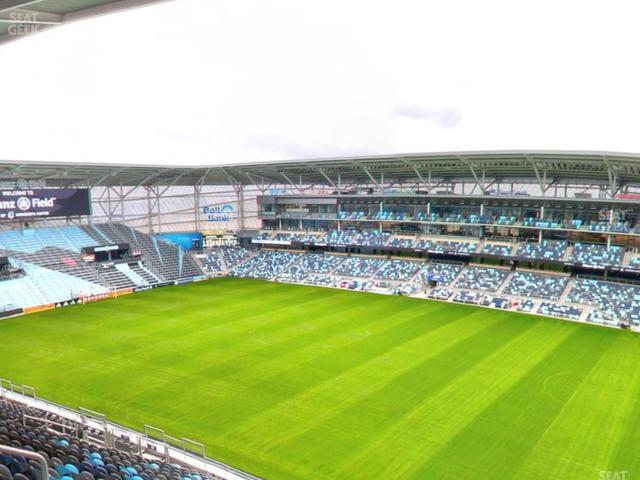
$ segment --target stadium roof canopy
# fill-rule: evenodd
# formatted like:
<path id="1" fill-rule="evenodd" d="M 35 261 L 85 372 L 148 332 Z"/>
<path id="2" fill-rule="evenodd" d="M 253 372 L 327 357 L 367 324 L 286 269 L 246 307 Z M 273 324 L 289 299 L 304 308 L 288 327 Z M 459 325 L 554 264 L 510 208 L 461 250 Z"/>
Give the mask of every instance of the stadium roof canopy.
<path id="1" fill-rule="evenodd" d="M 0 0 L 0 44 L 21 38 L 32 33 L 36 33 L 49 28 L 75 21 L 159 2 L 169 0 Z"/>
<path id="2" fill-rule="evenodd" d="M 161 166 L 155 165 L 36 162 L 0 160 L 0 182 L 20 180 L 45 181 L 48 186 L 99 186 L 238 185 L 256 185 L 273 184 L 345 186 L 351 184 L 382 185 L 409 183 L 425 184 L 444 180 L 469 181 L 487 187 L 492 181 L 537 183 L 542 187 L 554 184 L 585 185 L 603 185 L 614 194 L 626 185 L 640 186 L 640 154 L 583 151 L 486 151 L 408 154 L 303 160 L 269 161 L 257 163 L 193 166 Z"/>

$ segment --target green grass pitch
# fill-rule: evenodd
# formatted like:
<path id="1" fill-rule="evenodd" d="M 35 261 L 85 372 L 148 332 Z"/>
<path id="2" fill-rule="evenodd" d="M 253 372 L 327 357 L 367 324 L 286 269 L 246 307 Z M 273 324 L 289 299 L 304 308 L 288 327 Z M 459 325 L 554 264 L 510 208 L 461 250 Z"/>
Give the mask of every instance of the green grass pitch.
<path id="1" fill-rule="evenodd" d="M 627 480 L 640 477 L 640 336 L 628 332 L 506 312 L 438 302 L 239 279 L 219 279 L 191 285 L 154 290 L 114 300 L 0 321 L 0 376 L 36 387 L 41 396 L 75 408 L 82 406 L 106 413 L 111 420 L 139 429 L 146 423 L 166 429 L 168 433 L 205 442 L 208 455 L 268 479 L 601 479 L 601 471 L 627 472 Z"/>

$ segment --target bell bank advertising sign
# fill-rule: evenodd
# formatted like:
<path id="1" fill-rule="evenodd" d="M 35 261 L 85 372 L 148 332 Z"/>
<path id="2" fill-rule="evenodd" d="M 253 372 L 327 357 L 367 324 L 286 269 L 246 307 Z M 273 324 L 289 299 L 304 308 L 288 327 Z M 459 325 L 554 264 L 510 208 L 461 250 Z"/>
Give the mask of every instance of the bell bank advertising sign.
<path id="1" fill-rule="evenodd" d="M 0 220 L 7 220 L 37 218 L 46 217 L 46 218 L 85 215 L 91 215 L 89 189 L 29 189 L 15 190 L 0 190 Z"/>
<path id="2" fill-rule="evenodd" d="M 203 214 L 205 214 L 207 221 L 212 222 L 229 222 L 234 211 L 233 205 L 225 204 L 227 205 L 219 206 L 203 207 Z"/>

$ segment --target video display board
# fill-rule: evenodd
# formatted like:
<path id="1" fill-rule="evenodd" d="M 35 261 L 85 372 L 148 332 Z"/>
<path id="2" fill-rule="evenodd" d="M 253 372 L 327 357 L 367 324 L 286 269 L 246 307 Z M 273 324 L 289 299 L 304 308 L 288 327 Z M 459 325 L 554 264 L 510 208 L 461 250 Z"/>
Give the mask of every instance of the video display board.
<path id="1" fill-rule="evenodd" d="M 65 217 L 69 216 L 90 215 L 91 210 L 89 189 L 28 189 L 24 190 L 0 190 L 0 220 L 25 220 L 38 218 Z"/>

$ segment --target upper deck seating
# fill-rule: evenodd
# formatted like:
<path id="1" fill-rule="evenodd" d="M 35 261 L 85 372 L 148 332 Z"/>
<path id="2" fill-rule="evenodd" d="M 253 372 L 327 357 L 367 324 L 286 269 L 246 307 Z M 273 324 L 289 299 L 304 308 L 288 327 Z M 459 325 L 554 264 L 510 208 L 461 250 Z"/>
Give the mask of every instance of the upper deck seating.
<path id="1" fill-rule="evenodd" d="M 395 237 L 390 240 L 387 247 L 393 248 L 408 249 L 412 247 L 417 240 L 414 238 L 401 238 Z"/>
<path id="2" fill-rule="evenodd" d="M 573 251 L 570 257 L 570 261 L 577 264 L 604 267 L 621 266 L 624 258 L 625 248 L 617 246 L 610 246 L 608 249 L 606 245 L 595 244 L 577 243 L 574 246 Z"/>
<path id="3" fill-rule="evenodd" d="M 435 253 L 463 254 L 468 255 L 475 252 L 478 244 L 476 242 L 466 241 L 448 241 L 428 239 L 422 239 L 416 244 L 415 248 L 418 250 L 424 250 Z"/>
<path id="4" fill-rule="evenodd" d="M 337 218 L 341 220 L 360 220 L 366 218 L 366 215 L 364 211 L 341 211 L 337 213 Z"/>
<path id="5" fill-rule="evenodd" d="M 499 256 L 506 257 L 511 256 L 513 249 L 513 245 L 497 244 L 485 243 L 482 248 L 481 251 L 482 254 Z"/>
<path id="6" fill-rule="evenodd" d="M 630 259 L 628 266 L 629 267 L 632 269 L 640 270 L 640 256 L 638 256 Z"/>
<path id="7" fill-rule="evenodd" d="M 515 216 L 501 215 L 496 219 L 496 223 L 500 225 L 513 225 L 517 222 L 517 217 Z"/>
<path id="8" fill-rule="evenodd" d="M 306 243 L 310 244 L 315 242 L 318 238 L 320 236 L 316 234 L 298 233 L 294 233 L 278 232 L 272 240 L 283 242 L 290 241 L 288 242 Z"/>
<path id="9" fill-rule="evenodd" d="M 329 230 L 318 239 L 317 243 L 331 245 L 350 245 L 354 244 L 359 234 L 356 230 Z"/>
<path id="10" fill-rule="evenodd" d="M 356 242 L 357 245 L 372 247 L 380 247 L 385 245 L 390 238 L 391 234 L 387 232 L 381 232 L 378 230 L 367 229 L 361 231 L 359 237 L 357 237 Z"/>
<path id="11" fill-rule="evenodd" d="M 630 233 L 632 229 L 628 223 L 624 222 L 617 222 L 613 223 L 603 222 L 593 222 L 589 224 L 588 229 L 595 232 L 605 232 L 626 233 Z"/>
<path id="12" fill-rule="evenodd" d="M 532 217 L 528 217 L 523 220 L 523 225 L 526 226 L 540 228 L 558 229 L 563 227 L 563 223 L 559 220 L 545 220 L 537 219 Z"/>
<path id="13" fill-rule="evenodd" d="M 551 240 L 544 240 L 539 243 L 532 243 L 526 242 L 520 244 L 516 252 L 516 256 L 526 258 L 526 259 L 537 260 L 562 261 L 566 253 L 569 244 L 565 241 Z"/>

